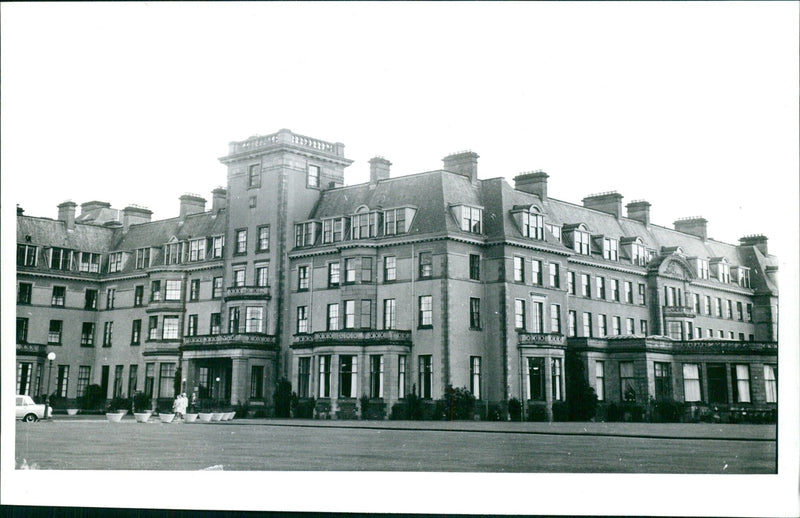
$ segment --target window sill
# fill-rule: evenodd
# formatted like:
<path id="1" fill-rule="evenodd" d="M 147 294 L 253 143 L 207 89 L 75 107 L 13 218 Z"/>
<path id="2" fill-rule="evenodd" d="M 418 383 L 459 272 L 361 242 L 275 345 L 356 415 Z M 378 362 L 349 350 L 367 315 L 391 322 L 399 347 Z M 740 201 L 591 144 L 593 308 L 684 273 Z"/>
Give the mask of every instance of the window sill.
<path id="1" fill-rule="evenodd" d="M 470 327 L 469 330 L 472 331 L 482 331 L 482 328 L 480 327 Z"/>
<path id="2" fill-rule="evenodd" d="M 140 343 L 138 342 L 136 343 L 131 343 L 130 346 L 140 346 Z"/>
<path id="3" fill-rule="evenodd" d="M 81 344 L 80 347 L 83 348 L 94 348 L 94 344 Z M 50 345 L 56 345 L 54 344 L 47 344 Z"/>
<path id="4" fill-rule="evenodd" d="M 431 329 L 434 327 L 431 325 L 420 325 L 416 328 L 419 329 Z"/>
<path id="5" fill-rule="evenodd" d="M 267 249 L 258 249 L 257 248 L 256 253 L 268 253 L 270 251 L 268 247 Z"/>
<path id="6" fill-rule="evenodd" d="M 307 292 L 310 290 L 307 288 L 298 288 L 297 291 L 298 293 Z"/>

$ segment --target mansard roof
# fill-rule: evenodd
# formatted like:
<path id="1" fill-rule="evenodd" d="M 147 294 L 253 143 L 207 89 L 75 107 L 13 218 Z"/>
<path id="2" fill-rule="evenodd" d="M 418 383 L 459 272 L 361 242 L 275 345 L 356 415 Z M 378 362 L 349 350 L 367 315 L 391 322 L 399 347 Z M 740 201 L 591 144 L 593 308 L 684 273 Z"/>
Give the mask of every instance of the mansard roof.
<path id="1" fill-rule="evenodd" d="M 120 231 L 114 244 L 113 251 L 120 250 L 129 251 L 146 247 L 160 247 L 168 242 L 174 237 L 179 241 L 224 234 L 226 225 L 224 212 L 209 211 L 207 212 L 188 215 L 183 218 L 179 217 L 132 225 L 126 234 Z"/>
<path id="2" fill-rule="evenodd" d="M 17 217 L 17 243 L 24 243 L 28 242 L 32 245 L 48 247 L 57 247 L 87 252 L 103 253 L 108 251 L 114 238 L 115 229 L 101 226 L 76 223 L 74 229 L 67 230 L 65 222 L 53 219 L 21 215 Z"/>

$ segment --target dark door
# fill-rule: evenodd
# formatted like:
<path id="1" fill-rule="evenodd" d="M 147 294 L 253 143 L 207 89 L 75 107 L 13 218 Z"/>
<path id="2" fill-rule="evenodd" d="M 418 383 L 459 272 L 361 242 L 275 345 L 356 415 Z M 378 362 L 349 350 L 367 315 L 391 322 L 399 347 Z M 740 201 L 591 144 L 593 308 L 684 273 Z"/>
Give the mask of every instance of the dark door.
<path id="1" fill-rule="evenodd" d="M 109 376 L 109 366 L 105 365 L 106 366 L 102 366 L 101 377 L 101 385 L 102 393 L 104 398 L 108 398 Z"/>

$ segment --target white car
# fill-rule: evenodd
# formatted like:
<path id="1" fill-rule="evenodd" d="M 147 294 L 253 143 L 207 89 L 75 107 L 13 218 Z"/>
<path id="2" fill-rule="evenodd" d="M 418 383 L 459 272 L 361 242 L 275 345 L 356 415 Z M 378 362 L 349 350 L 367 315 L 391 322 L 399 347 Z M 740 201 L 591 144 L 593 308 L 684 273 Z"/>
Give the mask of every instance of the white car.
<path id="1" fill-rule="evenodd" d="M 16 395 L 16 419 L 26 422 L 33 422 L 44 418 L 45 410 L 45 404 L 36 404 L 30 396 L 24 395 Z M 52 408 L 50 408 L 48 414 L 52 415 Z"/>

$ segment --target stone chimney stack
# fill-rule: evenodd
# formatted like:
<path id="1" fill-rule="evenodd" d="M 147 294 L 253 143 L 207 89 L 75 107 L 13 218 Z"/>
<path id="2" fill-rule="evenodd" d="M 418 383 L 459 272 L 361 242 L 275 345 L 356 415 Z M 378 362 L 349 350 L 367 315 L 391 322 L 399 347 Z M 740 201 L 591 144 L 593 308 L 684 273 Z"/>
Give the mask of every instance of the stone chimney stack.
<path id="1" fill-rule="evenodd" d="M 636 200 L 626 204 L 627 214 L 628 218 L 642 222 L 646 227 L 650 222 L 650 210 L 651 204 L 644 200 Z"/>
<path id="2" fill-rule="evenodd" d="M 186 193 L 180 197 L 180 217 L 182 218 L 188 215 L 204 212 L 206 200 L 198 195 Z"/>
<path id="3" fill-rule="evenodd" d="M 761 234 L 756 235 L 750 235 L 740 238 L 740 246 L 753 246 L 757 248 L 764 256 L 768 255 L 768 245 L 767 247 L 768 238 Z"/>
<path id="4" fill-rule="evenodd" d="M 443 158 L 443 169 L 455 173 L 465 176 L 473 183 L 477 183 L 477 160 L 480 156 L 476 153 L 469 150 L 449 155 Z"/>
<path id="5" fill-rule="evenodd" d="M 127 232 L 130 226 L 136 224 L 151 222 L 152 211 L 151 211 L 145 207 L 134 205 L 129 205 L 122 210 L 122 219 L 123 231 Z"/>
<path id="6" fill-rule="evenodd" d="M 607 192 L 591 195 L 582 200 L 584 207 L 596 210 L 614 215 L 618 220 L 622 215 L 622 200 L 623 196 L 615 191 Z"/>
<path id="7" fill-rule="evenodd" d="M 383 157 L 377 156 L 369 160 L 370 166 L 370 183 L 374 184 L 381 180 L 390 178 L 390 170 L 391 162 Z"/>
<path id="8" fill-rule="evenodd" d="M 227 203 L 226 198 L 227 194 L 227 190 L 222 187 L 218 187 L 212 191 L 212 211 L 216 212 L 222 209 L 226 208 Z"/>
<path id="9" fill-rule="evenodd" d="M 538 195 L 542 201 L 546 201 L 547 197 L 547 180 L 549 175 L 544 172 L 539 170 L 540 171 L 521 173 L 513 179 L 515 183 L 514 188 L 520 191 Z"/>
<path id="10" fill-rule="evenodd" d="M 75 225 L 75 216 L 77 204 L 71 201 L 66 201 L 58 205 L 58 220 L 65 222 L 67 229 L 74 229 Z"/>
<path id="11" fill-rule="evenodd" d="M 675 230 L 685 233 L 697 236 L 704 240 L 707 238 L 707 220 L 700 216 L 693 216 L 695 217 L 690 217 L 678 219 L 674 223 Z"/>

